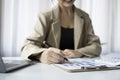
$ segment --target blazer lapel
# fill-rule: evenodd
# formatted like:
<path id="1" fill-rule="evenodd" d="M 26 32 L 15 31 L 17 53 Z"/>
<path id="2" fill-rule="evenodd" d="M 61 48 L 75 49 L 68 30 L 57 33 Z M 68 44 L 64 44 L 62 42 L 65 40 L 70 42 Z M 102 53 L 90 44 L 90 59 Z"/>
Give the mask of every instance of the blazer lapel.
<path id="1" fill-rule="evenodd" d="M 79 41 L 80 43 L 81 34 L 83 29 L 84 21 L 82 14 L 79 14 L 81 13 L 76 11 L 78 11 L 76 7 L 75 9 L 74 22 L 74 37 L 75 45 L 75 49 L 79 48 L 78 47 L 79 44 L 80 46 Z"/>
<path id="2" fill-rule="evenodd" d="M 53 33 L 55 40 L 55 44 L 57 45 L 55 45 L 58 49 L 59 47 L 61 34 L 60 22 L 59 19 L 59 7 L 57 6 L 53 9 L 52 14 L 52 21 L 53 19 L 52 28 Z"/>
<path id="3" fill-rule="evenodd" d="M 57 22 L 57 21 L 52 24 L 52 29 L 55 40 L 55 44 L 57 45 L 55 45 L 58 49 L 59 47 L 60 41 L 61 31 L 60 27 L 59 22 Z"/>

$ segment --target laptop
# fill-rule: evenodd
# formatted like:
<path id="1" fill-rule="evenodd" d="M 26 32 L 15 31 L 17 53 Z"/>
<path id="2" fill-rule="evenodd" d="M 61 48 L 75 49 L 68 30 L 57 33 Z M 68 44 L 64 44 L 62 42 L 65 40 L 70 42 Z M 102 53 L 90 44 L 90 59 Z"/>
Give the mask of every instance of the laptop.
<path id="1" fill-rule="evenodd" d="M 0 73 L 4 73 L 8 72 L 22 68 L 32 64 L 32 62 L 31 61 L 21 60 L 3 60 L 1 56 L 0 57 Z"/>

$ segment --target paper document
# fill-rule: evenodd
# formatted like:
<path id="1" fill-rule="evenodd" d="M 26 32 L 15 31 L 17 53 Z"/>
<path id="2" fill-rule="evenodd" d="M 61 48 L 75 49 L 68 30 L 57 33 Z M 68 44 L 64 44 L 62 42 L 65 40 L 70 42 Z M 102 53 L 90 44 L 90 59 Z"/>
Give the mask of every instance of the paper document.
<path id="1" fill-rule="evenodd" d="M 84 70 L 89 68 L 90 69 L 96 69 L 96 67 L 105 66 L 102 64 L 96 63 L 94 59 L 85 59 L 77 58 L 75 59 L 69 59 L 69 60 L 71 63 L 55 64 L 54 65 L 56 66 L 63 69 L 68 71 L 71 70 L 72 71 L 81 70 L 85 69 Z"/>
<path id="2" fill-rule="evenodd" d="M 120 65 L 120 56 L 105 56 L 103 57 L 99 58 L 101 59 L 96 59 L 95 62 L 98 63 L 105 64 L 107 66 L 116 66 Z"/>
<path id="3" fill-rule="evenodd" d="M 90 71 L 103 70 L 107 70 L 120 69 L 120 66 L 117 65 L 120 65 L 120 57 L 112 56 L 113 57 L 104 56 L 106 57 L 97 58 L 93 59 L 95 58 L 80 58 L 70 59 L 68 60 L 72 63 L 55 64 L 54 65 L 60 68 L 69 72 L 73 72 L 82 71 L 80 72 L 85 71 Z"/>

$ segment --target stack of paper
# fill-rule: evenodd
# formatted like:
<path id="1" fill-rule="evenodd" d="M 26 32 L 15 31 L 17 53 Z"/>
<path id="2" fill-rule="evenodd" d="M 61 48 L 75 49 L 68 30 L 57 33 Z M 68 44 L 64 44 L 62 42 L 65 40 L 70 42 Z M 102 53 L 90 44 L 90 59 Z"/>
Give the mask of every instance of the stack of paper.
<path id="1" fill-rule="evenodd" d="M 116 66 L 120 65 L 120 56 L 106 56 L 104 57 L 99 58 L 101 59 L 96 59 L 95 62 L 97 63 L 101 63 L 107 66 Z"/>
<path id="2" fill-rule="evenodd" d="M 54 65 L 64 70 L 71 72 L 75 72 L 80 71 L 80 72 L 85 71 L 90 71 L 105 70 L 109 70 L 120 69 L 120 56 L 103 56 L 99 58 L 80 58 L 70 59 L 68 60 L 72 63 L 55 64 Z"/>

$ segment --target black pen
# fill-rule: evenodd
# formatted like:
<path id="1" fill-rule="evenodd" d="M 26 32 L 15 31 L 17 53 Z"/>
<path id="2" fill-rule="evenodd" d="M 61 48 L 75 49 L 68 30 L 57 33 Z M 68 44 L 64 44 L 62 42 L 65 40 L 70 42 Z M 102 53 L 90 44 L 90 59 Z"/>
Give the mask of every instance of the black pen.
<path id="1" fill-rule="evenodd" d="M 65 62 L 68 63 L 72 64 L 72 62 L 71 62 L 66 58 L 64 57 Z"/>

